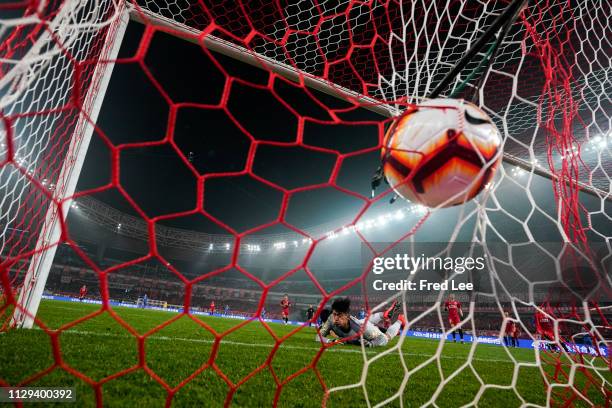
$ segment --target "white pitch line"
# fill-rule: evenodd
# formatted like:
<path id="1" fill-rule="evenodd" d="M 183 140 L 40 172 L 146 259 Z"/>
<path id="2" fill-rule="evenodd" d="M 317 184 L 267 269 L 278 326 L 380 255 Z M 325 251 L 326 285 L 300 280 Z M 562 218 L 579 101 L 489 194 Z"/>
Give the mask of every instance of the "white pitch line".
<path id="1" fill-rule="evenodd" d="M 147 339 L 167 341 L 179 341 L 209 344 L 213 344 L 215 340 L 160 336 L 153 336 L 147 336 Z M 134 338 L 134 336 L 109 333 L 103 333 L 91 331 L 67 330 L 60 334 L 73 334 L 120 338 Z M 272 348 L 275 344 L 261 343 L 252 343 L 240 342 L 222 339 L 220 345 L 227 344 L 238 346 L 249 347 Z M 342 348 L 351 346 L 338 345 L 338 346 L 330 348 L 325 352 L 331 352 L 354 353 L 363 354 L 362 349 Z M 287 349 L 300 350 L 317 351 L 321 348 L 313 347 L 286 345 L 282 342 L 278 349 Z M 506 363 L 515 364 L 510 360 L 490 359 L 474 357 L 472 360 L 481 361 Z M 431 358 L 430 354 L 402 352 L 403 355 Z M 455 356 L 450 356 L 440 355 L 439 357 L 445 359 L 452 359 L 465 361 L 466 358 Z M 372 350 L 366 350 L 366 354 L 378 354 L 379 352 Z M 517 360 L 518 363 L 536 363 L 533 361 L 529 361 Z M 38 331 L 43 329 L 36 328 Z"/>

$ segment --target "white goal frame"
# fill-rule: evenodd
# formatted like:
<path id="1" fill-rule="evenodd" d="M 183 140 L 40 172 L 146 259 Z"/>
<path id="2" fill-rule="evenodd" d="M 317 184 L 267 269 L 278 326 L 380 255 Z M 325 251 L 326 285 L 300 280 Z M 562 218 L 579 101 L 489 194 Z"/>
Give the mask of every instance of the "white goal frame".
<path id="1" fill-rule="evenodd" d="M 109 28 L 107 38 L 99 57 L 100 61 L 111 61 L 96 65 L 83 105 L 85 112 L 81 111 L 75 130 L 72 134 L 68 151 L 63 163 L 53 197 L 60 205 L 50 204 L 38 237 L 34 253 L 31 259 L 20 290 L 16 308 L 12 317 L 11 326 L 19 328 L 32 328 L 55 255 L 61 234 L 60 211 L 62 212 L 61 217 L 65 220 L 71 207 L 71 203 L 89 146 L 94 129 L 111 76 L 121 43 L 129 21 L 129 11 L 121 5 L 117 10 L 117 17 Z M 38 41 L 36 46 L 31 49 L 29 53 L 36 53 L 44 43 L 51 40 L 49 35 L 45 33 Z M 56 19 L 63 19 L 66 13 L 61 10 Z M 72 3 L 68 2 L 62 7 L 66 7 Z"/>

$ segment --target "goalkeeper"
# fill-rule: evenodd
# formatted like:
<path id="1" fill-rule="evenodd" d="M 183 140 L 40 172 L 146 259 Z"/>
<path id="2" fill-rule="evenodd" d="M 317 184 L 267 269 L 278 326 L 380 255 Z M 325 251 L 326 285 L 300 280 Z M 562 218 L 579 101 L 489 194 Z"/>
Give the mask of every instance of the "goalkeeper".
<path id="1" fill-rule="evenodd" d="M 347 340 L 337 340 L 338 342 L 359 345 L 361 340 L 360 335 L 363 339 L 363 343 L 367 347 L 384 346 L 398 334 L 403 324 L 405 324 L 405 319 L 403 315 L 399 314 L 400 308 L 397 304 L 387 313 L 382 312 L 373 314 L 368 321 L 358 319 L 350 315 L 350 299 L 346 298 L 338 298 L 332 304 L 332 312 L 320 329 L 320 331 L 316 336 L 316 340 L 320 340 L 325 343 L 335 342 L 327 337 L 332 331 L 338 338 Z M 384 334 L 376 325 L 382 319 L 384 314 L 387 314 L 387 318 L 396 321 L 388 327 Z"/>

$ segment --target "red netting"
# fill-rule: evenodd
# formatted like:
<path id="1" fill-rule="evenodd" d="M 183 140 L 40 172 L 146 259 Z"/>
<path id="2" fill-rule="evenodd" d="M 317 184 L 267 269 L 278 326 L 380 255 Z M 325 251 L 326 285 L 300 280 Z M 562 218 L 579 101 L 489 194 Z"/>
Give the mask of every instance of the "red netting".
<path id="1" fill-rule="evenodd" d="M 278 404 L 285 386 L 310 371 L 321 384 L 326 404 L 331 388 L 318 365 L 329 345 L 322 345 L 308 364 L 282 379 L 271 364 L 284 343 L 306 327 L 299 326 L 282 336 L 261 316 L 271 294 L 297 274 L 304 276 L 314 294 L 321 297 L 316 316 L 335 296 L 348 294 L 369 312 L 387 299 L 368 293 L 369 268 L 362 269 L 349 279 L 330 284 L 311 265 L 319 249 L 347 230 L 374 255 L 411 239 L 437 214 L 434 209 L 417 214 L 382 251 L 371 244 L 372 237 L 357 226 L 393 195 L 391 188 L 371 199 L 369 191 L 347 182 L 344 173 L 354 160 L 379 152 L 386 128 L 396 113 L 424 99 L 509 2 L 369 2 L 347 1 L 335 6 L 326 1 L 286 2 L 167 2 L 142 0 L 128 5 L 134 18 L 145 26 L 132 50 L 110 59 L 109 42 L 117 32 L 124 7 L 107 2 L 95 13 L 70 1 L 0 5 L 0 10 L 15 13 L 0 33 L 2 118 L 0 160 L 2 231 L 0 274 L 4 299 L 0 307 L 1 331 L 8 330 L 14 311 L 26 312 L 17 300 L 18 292 L 36 283 L 25 276 L 45 253 L 66 246 L 82 267 L 95 272 L 102 304 L 99 310 L 51 330 L 42 319 L 34 322 L 50 337 L 54 359 L 53 365 L 24 379 L 19 385 L 31 384 L 55 370 L 64 370 L 92 386 L 98 407 L 106 403 L 102 390 L 106 384 L 141 369 L 166 391 L 166 405 L 172 404 L 175 394 L 205 371 L 213 370 L 228 388 L 225 405 L 231 404 L 237 390 L 260 372 L 269 371 L 275 385 L 274 404 Z M 605 149 L 587 161 L 581 154 L 598 133 L 609 136 L 609 67 L 605 65 L 609 42 L 597 42 L 611 32 L 606 21 L 585 2 L 542 1 L 522 12 L 479 89 L 464 73 L 444 93 L 478 99 L 503 131 L 509 156 L 524 158 L 533 172 L 549 172 L 557 208 L 543 217 L 559 226 L 556 239 L 573 242 L 588 253 L 593 236 L 609 241 L 609 153 Z M 167 108 L 151 121 L 162 119 L 164 126 L 155 137 L 132 135 L 118 144 L 112 130 L 91 122 L 102 68 L 112 63 L 138 70 Z M 59 338 L 66 331 L 106 313 L 137 340 L 138 362 L 97 381 L 66 363 Z M 148 240 L 143 254 L 105 267 L 73 237 L 72 222 L 66 222 L 68 203 L 112 193 L 132 215 L 108 216 L 126 234 L 145 235 Z M 166 270 L 166 279 L 155 279 L 153 284 L 182 289 L 182 313 L 145 333 L 138 332 L 112 308 L 109 283 L 116 275 L 141 268 L 159 268 Z M 176 211 L 153 210 L 137 198 L 124 177 L 135 167 L 122 165 L 125 154 L 158 147 L 157 157 L 173 157 L 193 186 L 188 205 L 177 205 Z M 171 385 L 147 365 L 146 341 L 185 316 L 214 338 L 208 360 L 178 384 Z M 166 223 L 191 217 L 201 218 L 223 238 L 210 238 L 211 249 L 227 245 L 227 262 L 198 275 L 187 274 L 166 254 Z M 184 100 L 152 60 L 169 34 L 195 44 L 211 71 L 200 75 L 221 77 L 222 88 Z M 239 273 L 241 296 L 257 294 L 258 300 L 249 318 L 222 332 L 191 312 L 194 298 L 209 281 L 230 271 Z M 224 116 L 224 125 L 243 137 L 230 140 L 243 159 L 240 165 L 216 168 L 190 156 L 193 147 L 179 128 L 187 112 Z M 550 350 L 541 353 L 546 381 L 543 386 L 567 383 L 576 370 L 586 375 L 582 386 L 554 388 L 548 404 L 570 406 L 595 392 L 609 405 L 609 380 L 593 374 L 581 352 L 566 359 Z M 238 380 L 230 378 L 216 363 L 219 348 L 229 336 L 257 320 L 275 341 L 265 362 Z M 267 192 L 273 211 L 266 221 L 244 222 L 210 209 L 207 192 L 214 191 L 218 183 L 241 183 L 244 178 Z M 579 322 L 580 329 L 597 338 L 596 331 L 610 329 L 606 309 L 599 304 L 609 302 L 609 277 L 598 275 L 599 297 L 588 297 L 582 305 L 573 299 L 564 306 L 516 302 L 529 314 L 541 307 L 558 322 Z M 271 279 L 258 276 L 240 262 L 246 251 L 255 251 L 255 236 L 271 248 L 277 241 L 265 234 L 276 227 L 303 249 L 299 262 Z M 496 231 L 496 216 L 503 213 L 514 220 L 515 228 L 529 231 L 526 241 L 537 240 L 538 225 L 504 207 L 500 179 L 514 179 L 509 166 L 500 177 L 473 205 L 489 236 L 511 245 L 522 242 Z M 325 179 L 298 183 L 257 168 L 259 155 L 291 156 L 296 150 L 328 159 Z M 108 181 L 70 192 L 70 169 L 80 154 L 75 139 L 83 138 L 92 125 L 94 143 L 108 152 Z M 343 199 L 351 209 L 322 233 L 290 212 L 303 195 L 320 192 Z M 266 112 L 239 98 L 264 105 L 292 126 L 292 133 L 274 137 L 240 109 Z M 248 78 L 227 58 L 214 51 L 221 44 L 237 46 L 257 74 Z M 510 181 L 518 186 L 531 210 L 545 213 L 529 182 Z M 321 80 L 335 98 L 312 89 L 312 77 Z M 387 110 L 389 117 L 378 117 L 364 110 L 375 105 Z M 466 215 L 447 236 L 450 242 L 468 219 Z M 585 186 L 595 195 L 595 204 L 585 204 Z M 483 53 L 463 70 L 468 73 L 476 70 Z M 70 23 L 60 21 L 69 8 L 76 10 Z M 59 228 L 60 237 L 49 241 L 53 228 Z M 163 25 L 159 15 L 181 26 Z M 89 202 L 90 216 L 95 216 L 95 201 Z M 284 76 L 290 67 L 297 82 Z M 412 309 L 426 313 L 428 307 L 416 305 Z M 28 70 L 41 80 L 32 83 Z M 598 356 L 608 367 L 610 357 Z M 355 142 L 363 131 L 365 143 Z M 605 225 L 593 221 L 607 216 Z"/>

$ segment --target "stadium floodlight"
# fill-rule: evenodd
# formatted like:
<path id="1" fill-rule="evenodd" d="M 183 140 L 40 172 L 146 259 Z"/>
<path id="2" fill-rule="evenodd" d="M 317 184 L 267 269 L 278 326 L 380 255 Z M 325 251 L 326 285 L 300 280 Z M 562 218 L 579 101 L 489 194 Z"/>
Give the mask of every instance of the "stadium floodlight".
<path id="1" fill-rule="evenodd" d="M 253 252 L 258 252 L 262 249 L 260 249 L 260 245 L 256 244 L 247 244 L 246 247 L 248 251 Z"/>
<path id="2" fill-rule="evenodd" d="M 538 159 L 539 158 L 535 158 L 531 161 L 531 165 L 535 168 L 544 168 Z"/>
<path id="3" fill-rule="evenodd" d="M 517 166 L 514 166 L 511 171 L 511 175 L 516 178 L 519 178 L 524 176 L 528 173 L 526 171 L 521 168 Z"/>
<path id="4" fill-rule="evenodd" d="M 414 214 L 421 215 L 425 214 L 429 211 L 427 207 L 424 206 L 419 204 L 415 204 L 410 207 L 410 212 Z"/>
<path id="5" fill-rule="evenodd" d="M 593 150 L 601 151 L 605 149 L 607 149 L 606 148 L 608 144 L 608 139 L 610 138 L 610 134 L 609 132 L 606 136 L 598 135 L 594 136 L 589 142 L 592 146 Z"/>

